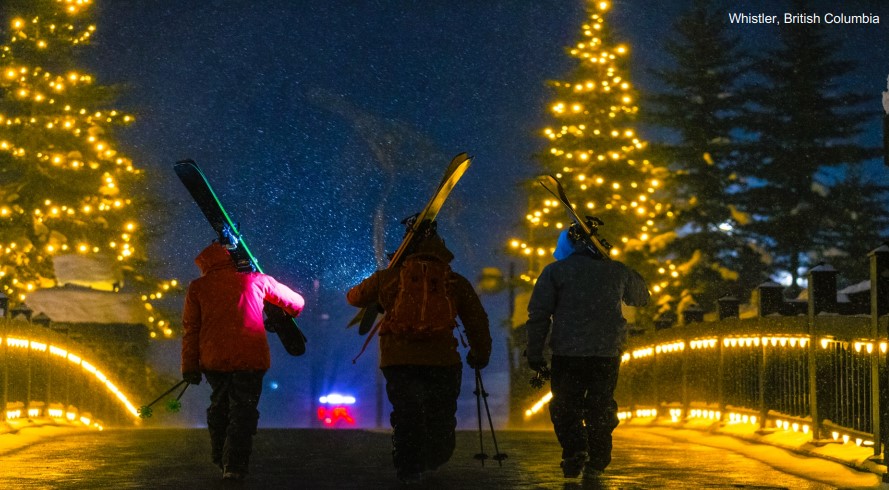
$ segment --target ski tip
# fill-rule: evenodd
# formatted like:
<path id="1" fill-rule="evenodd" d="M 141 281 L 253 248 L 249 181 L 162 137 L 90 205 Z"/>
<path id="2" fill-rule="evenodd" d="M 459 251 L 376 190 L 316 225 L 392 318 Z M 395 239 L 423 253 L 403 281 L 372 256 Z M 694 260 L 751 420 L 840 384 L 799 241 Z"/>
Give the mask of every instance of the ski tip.
<path id="1" fill-rule="evenodd" d="M 184 159 L 176 161 L 175 165 L 196 165 L 195 161 L 189 158 L 190 159 Z"/>
<path id="2" fill-rule="evenodd" d="M 538 183 L 548 191 L 555 195 L 554 188 L 559 188 L 560 186 L 559 182 L 551 175 L 547 175 L 539 178 Z"/>
<path id="3" fill-rule="evenodd" d="M 466 162 L 471 162 L 472 156 L 465 152 L 461 152 L 454 157 L 451 161 L 451 165 L 460 165 Z"/>

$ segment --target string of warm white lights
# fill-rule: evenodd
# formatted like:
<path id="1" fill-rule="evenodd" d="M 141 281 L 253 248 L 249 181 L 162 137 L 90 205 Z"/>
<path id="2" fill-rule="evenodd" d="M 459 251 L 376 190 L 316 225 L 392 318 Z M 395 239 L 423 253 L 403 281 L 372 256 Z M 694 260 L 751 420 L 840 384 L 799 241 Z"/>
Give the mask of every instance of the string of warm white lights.
<path id="1" fill-rule="evenodd" d="M 581 39 L 568 53 L 579 62 L 573 80 L 552 83 L 557 99 L 550 106 L 550 114 L 556 123 L 542 131 L 550 146 L 540 159 L 546 170 L 560 180 L 581 214 L 594 214 L 606 223 L 603 231 L 613 246 L 610 252 L 615 258 L 628 250 L 639 250 L 660 231 L 657 224 L 664 217 L 672 217 L 672 212 L 656 198 L 663 184 L 664 169 L 657 166 L 644 156 L 647 143 L 640 139 L 631 125 L 638 111 L 634 90 L 626 75 L 624 65 L 630 50 L 626 44 L 611 44 L 604 17 L 611 4 L 603 1 L 595 4 L 582 28 Z M 570 224 L 558 201 L 535 187 L 525 221 L 527 237 L 509 239 L 509 249 L 533 261 L 551 254 L 554 250 L 553 235 L 536 231 L 542 229 L 560 230 Z M 534 281 L 534 266 L 520 277 L 526 281 Z"/>
<path id="2" fill-rule="evenodd" d="M 92 0 L 57 0 L 53 3 L 35 3 L 11 19 L 7 38 L 0 48 L 0 159 L 7 162 L 12 183 L 0 187 L 0 291 L 16 302 L 24 302 L 30 292 L 55 285 L 53 258 L 61 254 L 104 255 L 134 269 L 144 259 L 137 211 L 126 191 L 135 188 L 134 182 L 144 173 L 114 143 L 113 128 L 132 124 L 134 116 L 106 107 L 110 100 L 108 88 L 96 84 L 93 76 L 74 67 L 73 51 L 91 40 L 97 28 L 87 18 Z M 143 296 L 152 335 L 173 333 L 169 325 L 154 312 L 151 301 L 176 285 L 174 280 L 157 285 L 157 291 Z"/>
<path id="3" fill-rule="evenodd" d="M 751 348 L 808 349 L 810 337 L 806 336 L 764 335 L 766 336 L 740 336 L 717 338 L 696 338 L 689 341 L 676 341 L 640 347 L 622 355 L 622 364 L 660 355 L 670 355 L 685 350 L 686 345 L 692 349 L 715 349 L 721 345 L 725 349 Z M 669 420 L 674 423 L 684 420 L 700 419 L 724 422 L 728 424 L 747 424 L 756 425 L 760 422 L 756 415 L 739 412 L 728 412 L 724 414 L 718 410 L 693 408 L 686 413 L 680 408 L 668 408 Z M 840 341 L 828 336 L 818 338 L 817 344 L 823 350 L 833 348 L 834 344 L 843 344 L 859 355 L 870 355 L 876 349 L 885 354 L 889 348 L 889 343 L 884 341 L 876 342 L 867 339 Z M 796 421 L 779 417 L 770 417 L 767 422 L 773 428 L 790 432 L 800 432 L 807 435 L 812 429 L 806 421 Z M 841 429 L 833 429 L 830 433 L 832 439 L 838 443 L 847 444 L 853 443 L 859 446 L 871 446 L 875 443 L 871 440 Z M 656 408 L 640 408 L 633 411 L 620 411 L 617 416 L 622 423 L 633 419 L 655 419 L 659 413 Z M 539 413 L 548 405 L 552 398 L 552 393 L 548 392 L 525 410 L 525 417 L 529 418 Z"/>
<path id="4" fill-rule="evenodd" d="M 93 377 L 111 394 L 121 403 L 126 411 L 134 417 L 138 417 L 138 411 L 129 400 L 128 396 L 100 370 L 96 368 L 94 364 L 78 355 L 62 347 L 24 338 L 5 337 L 1 341 L 11 348 L 28 349 L 37 352 L 48 352 L 52 355 L 68 361 L 74 366 L 80 366 L 85 374 Z M 7 413 L 7 419 L 16 418 L 16 413 Z M 40 416 L 39 412 L 32 416 Z M 90 425 L 88 421 L 85 425 Z"/>

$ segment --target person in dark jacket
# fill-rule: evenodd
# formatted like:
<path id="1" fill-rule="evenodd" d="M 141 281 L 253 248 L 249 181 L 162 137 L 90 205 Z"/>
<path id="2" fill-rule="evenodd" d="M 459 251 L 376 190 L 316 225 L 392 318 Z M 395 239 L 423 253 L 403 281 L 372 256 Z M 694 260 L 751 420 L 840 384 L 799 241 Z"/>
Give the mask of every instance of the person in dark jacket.
<path id="1" fill-rule="evenodd" d="M 626 321 L 622 314 L 621 305 L 644 306 L 649 301 L 649 292 L 643 278 L 635 271 L 620 262 L 606 259 L 572 239 L 566 229 L 562 234 L 554 254 L 558 260 L 544 267 L 534 287 L 528 308 L 526 355 L 531 369 L 538 371 L 545 370 L 544 346 L 548 334 L 552 354 L 550 415 L 556 435 L 562 448 L 562 469 L 565 477 L 592 476 L 600 474 L 611 461 L 612 431 L 618 425 L 617 404 L 613 397 L 622 353 L 626 342 Z"/>
<path id="2" fill-rule="evenodd" d="M 450 459 L 455 447 L 456 412 L 462 377 L 462 361 L 457 350 L 458 342 L 453 333 L 455 314 L 462 321 L 470 347 L 466 360 L 470 367 L 481 369 L 487 365 L 491 351 L 491 339 L 487 314 L 471 284 L 465 277 L 447 268 L 446 292 L 454 310 L 452 315 L 438 313 L 448 328 L 426 333 L 411 332 L 410 326 L 400 325 L 396 306 L 402 285 L 402 269 L 414 260 L 433 261 L 444 267 L 454 258 L 442 239 L 434 232 L 415 246 L 415 250 L 398 266 L 378 271 L 347 292 L 347 300 L 352 306 L 373 308 L 378 303 L 387 312 L 380 323 L 380 367 L 386 379 L 386 391 L 393 408 L 390 419 L 393 430 L 393 460 L 398 479 L 406 483 L 420 482 L 423 472 L 436 469 Z M 415 306 L 422 308 L 434 306 L 420 301 Z"/>
<path id="3" fill-rule="evenodd" d="M 258 272 L 238 273 L 228 250 L 218 243 L 213 243 L 202 251 L 195 260 L 203 275 L 188 285 L 183 315 L 183 332 L 181 359 L 181 371 L 184 379 L 191 384 L 200 384 L 203 372 L 212 388 L 211 402 L 207 412 L 213 462 L 223 470 L 223 478 L 239 480 L 246 476 L 259 416 L 257 406 L 261 393 L 263 376 L 270 366 L 270 352 L 263 321 L 264 301 L 280 306 L 287 314 L 295 317 L 302 311 L 305 302 L 303 297 L 269 276 Z"/>

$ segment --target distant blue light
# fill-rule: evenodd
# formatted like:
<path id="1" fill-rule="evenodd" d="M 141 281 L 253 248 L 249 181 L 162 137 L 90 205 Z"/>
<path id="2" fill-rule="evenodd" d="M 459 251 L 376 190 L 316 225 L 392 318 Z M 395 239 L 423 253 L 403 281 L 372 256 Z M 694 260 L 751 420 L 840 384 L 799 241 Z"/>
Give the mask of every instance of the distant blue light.
<path id="1" fill-rule="evenodd" d="M 323 404 L 338 405 L 350 405 L 355 404 L 356 400 L 353 396 L 336 394 L 337 393 L 332 393 L 325 396 L 321 396 L 318 401 Z"/>
<path id="2" fill-rule="evenodd" d="M 273 390 L 277 390 L 279 386 L 279 384 L 275 381 L 273 381 L 269 383 L 270 388 Z"/>

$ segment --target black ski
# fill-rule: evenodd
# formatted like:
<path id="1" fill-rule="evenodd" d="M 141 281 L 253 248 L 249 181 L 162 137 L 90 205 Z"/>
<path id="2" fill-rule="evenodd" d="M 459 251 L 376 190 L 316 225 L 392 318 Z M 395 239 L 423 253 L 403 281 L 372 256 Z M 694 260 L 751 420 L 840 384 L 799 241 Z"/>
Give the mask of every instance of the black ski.
<path id="1" fill-rule="evenodd" d="M 393 267 L 399 264 L 403 256 L 410 248 L 414 239 L 424 227 L 431 226 L 449 194 L 466 171 L 471 163 L 471 158 L 465 153 L 460 153 L 453 158 L 446 170 L 435 192 L 424 208 L 411 223 L 401 243 L 392 256 L 387 268 Z M 363 308 L 350 322 L 347 327 L 353 326 L 360 323 L 359 328 L 359 334 L 364 335 L 370 331 L 376 320 L 378 313 L 381 309 L 378 304 L 371 308 Z"/>
<path id="2" fill-rule="evenodd" d="M 560 201 L 568 213 L 571 220 L 577 225 L 576 228 L 580 232 L 579 237 L 591 252 L 601 255 L 604 258 L 610 260 L 610 254 L 609 252 L 612 247 L 606 240 L 598 235 L 598 226 L 605 224 L 597 218 L 589 216 L 585 219 L 581 219 L 574 209 L 571 203 L 568 199 L 560 182 L 553 175 L 548 175 L 539 182 L 543 187 Z"/>
<path id="3" fill-rule="evenodd" d="M 216 233 L 220 242 L 229 250 L 239 272 L 263 272 L 243 238 L 237 225 L 226 211 L 201 170 L 193 160 L 183 160 L 174 165 L 175 172 L 187 189 Z M 266 302 L 264 309 L 266 330 L 276 332 L 289 355 L 299 356 L 305 353 L 306 339 L 294 319 L 278 306 Z"/>

